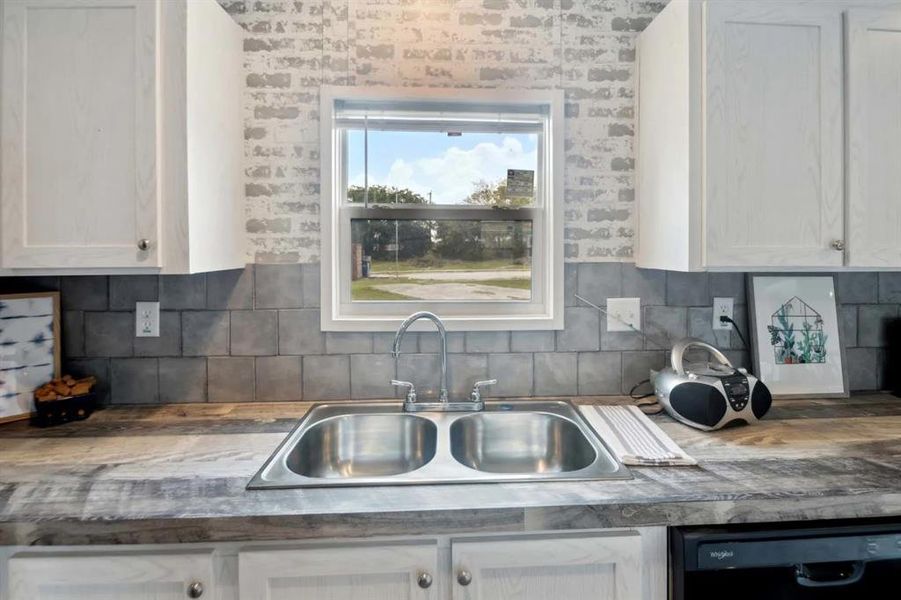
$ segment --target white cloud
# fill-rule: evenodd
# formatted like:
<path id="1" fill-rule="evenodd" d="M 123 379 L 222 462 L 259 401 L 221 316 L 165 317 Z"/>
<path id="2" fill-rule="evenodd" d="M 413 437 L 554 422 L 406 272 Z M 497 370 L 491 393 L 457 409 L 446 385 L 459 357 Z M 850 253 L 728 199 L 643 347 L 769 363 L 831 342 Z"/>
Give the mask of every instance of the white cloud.
<path id="1" fill-rule="evenodd" d="M 415 172 L 413 166 L 401 159 L 396 159 L 392 164 L 387 177 L 385 181 L 390 181 L 392 186 L 398 188 L 407 188 L 411 185 Z"/>
<path id="2" fill-rule="evenodd" d="M 507 169 L 534 169 L 538 151 L 525 151 L 520 141 L 513 137 L 504 137 L 500 144 L 486 142 L 480 143 L 470 149 L 451 147 L 438 156 L 421 158 L 411 161 L 396 159 L 392 164 L 387 174 L 382 178 L 370 172 L 369 185 L 384 185 L 413 190 L 427 198 L 431 191 L 433 202 L 443 204 L 461 203 L 475 188 L 475 184 L 480 181 L 496 181 L 505 177 Z M 362 176 L 354 179 L 351 184 L 362 185 Z"/>

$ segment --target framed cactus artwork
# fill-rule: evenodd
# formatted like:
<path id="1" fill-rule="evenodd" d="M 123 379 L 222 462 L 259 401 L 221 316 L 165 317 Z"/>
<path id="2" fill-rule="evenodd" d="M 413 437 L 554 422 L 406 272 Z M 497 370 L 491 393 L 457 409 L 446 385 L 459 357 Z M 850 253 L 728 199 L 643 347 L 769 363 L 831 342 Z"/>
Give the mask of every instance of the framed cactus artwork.
<path id="1" fill-rule="evenodd" d="M 787 276 L 749 275 L 749 292 L 754 371 L 775 395 L 783 397 L 843 397 L 848 395 L 847 377 L 844 366 L 843 347 L 841 343 L 834 280 L 831 275 L 812 274 Z"/>

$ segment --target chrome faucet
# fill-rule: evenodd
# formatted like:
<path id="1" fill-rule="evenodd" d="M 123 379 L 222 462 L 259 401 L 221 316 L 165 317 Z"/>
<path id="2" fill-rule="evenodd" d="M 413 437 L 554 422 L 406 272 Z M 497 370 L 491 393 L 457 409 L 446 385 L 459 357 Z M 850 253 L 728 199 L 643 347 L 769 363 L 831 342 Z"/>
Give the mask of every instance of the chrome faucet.
<path id="1" fill-rule="evenodd" d="M 408 381 L 391 380 L 392 385 L 406 388 L 404 410 L 408 412 L 427 411 L 476 411 L 484 409 L 484 403 L 481 398 L 480 387 L 496 384 L 496 380 L 490 380 L 476 382 L 469 400 L 450 402 L 448 396 L 447 373 L 447 338 L 446 329 L 440 318 L 433 313 L 426 311 L 419 311 L 406 318 L 399 327 L 394 340 L 392 352 L 395 359 L 395 372 L 397 368 L 397 362 L 400 355 L 400 349 L 403 338 L 410 326 L 419 319 L 426 319 L 432 321 L 435 325 L 440 338 L 441 346 L 441 374 L 439 396 L 436 402 L 418 402 L 414 384 Z"/>
<path id="2" fill-rule="evenodd" d="M 395 359 L 395 365 L 400 355 L 400 347 L 404 336 L 411 325 L 418 320 L 423 319 L 428 319 L 434 323 L 440 336 L 441 346 L 441 373 L 439 397 L 439 402 L 445 403 L 448 401 L 447 378 L 447 355 L 446 332 L 445 326 L 439 317 L 433 313 L 426 311 L 420 311 L 411 315 L 404 320 L 397 331 L 394 341 L 392 353 Z M 415 391 L 411 384 L 409 387 L 408 397 L 412 392 L 415 402 Z M 392 381 L 392 385 L 406 385 L 406 382 L 400 382 L 396 383 Z"/>

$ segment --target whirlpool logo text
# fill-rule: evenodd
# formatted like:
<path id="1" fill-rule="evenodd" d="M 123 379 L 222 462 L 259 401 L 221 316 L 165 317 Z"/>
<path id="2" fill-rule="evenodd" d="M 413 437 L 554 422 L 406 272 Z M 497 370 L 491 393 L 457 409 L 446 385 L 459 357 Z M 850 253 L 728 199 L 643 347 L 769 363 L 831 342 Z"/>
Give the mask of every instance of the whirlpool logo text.
<path id="1" fill-rule="evenodd" d="M 730 550 L 714 550 L 709 552 L 709 556 L 714 559 L 721 561 L 734 557 L 734 551 Z"/>

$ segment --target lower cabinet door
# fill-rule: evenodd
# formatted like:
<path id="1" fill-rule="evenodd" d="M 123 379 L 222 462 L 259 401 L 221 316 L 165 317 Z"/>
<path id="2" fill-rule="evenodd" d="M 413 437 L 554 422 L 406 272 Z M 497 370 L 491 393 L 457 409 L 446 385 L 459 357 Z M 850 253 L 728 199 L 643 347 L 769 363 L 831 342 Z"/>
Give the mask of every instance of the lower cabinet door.
<path id="1" fill-rule="evenodd" d="M 183 600 L 187 598 L 218 600 L 219 594 L 214 577 L 212 552 L 204 552 L 146 554 L 125 552 L 106 555 L 31 555 L 15 556 L 9 560 L 9 600 Z"/>
<path id="2" fill-rule="evenodd" d="M 640 535 L 636 535 L 620 534 L 613 536 L 578 536 L 557 538 L 513 539 L 502 541 L 478 540 L 454 541 L 452 545 L 453 581 L 453 600 L 640 600 L 642 596 L 642 544 Z"/>
<path id="3" fill-rule="evenodd" d="M 239 553 L 240 599 L 245 600 L 437 600 L 439 596 L 438 558 L 437 545 L 432 543 L 412 543 L 406 544 L 372 545 L 245 551 Z"/>

